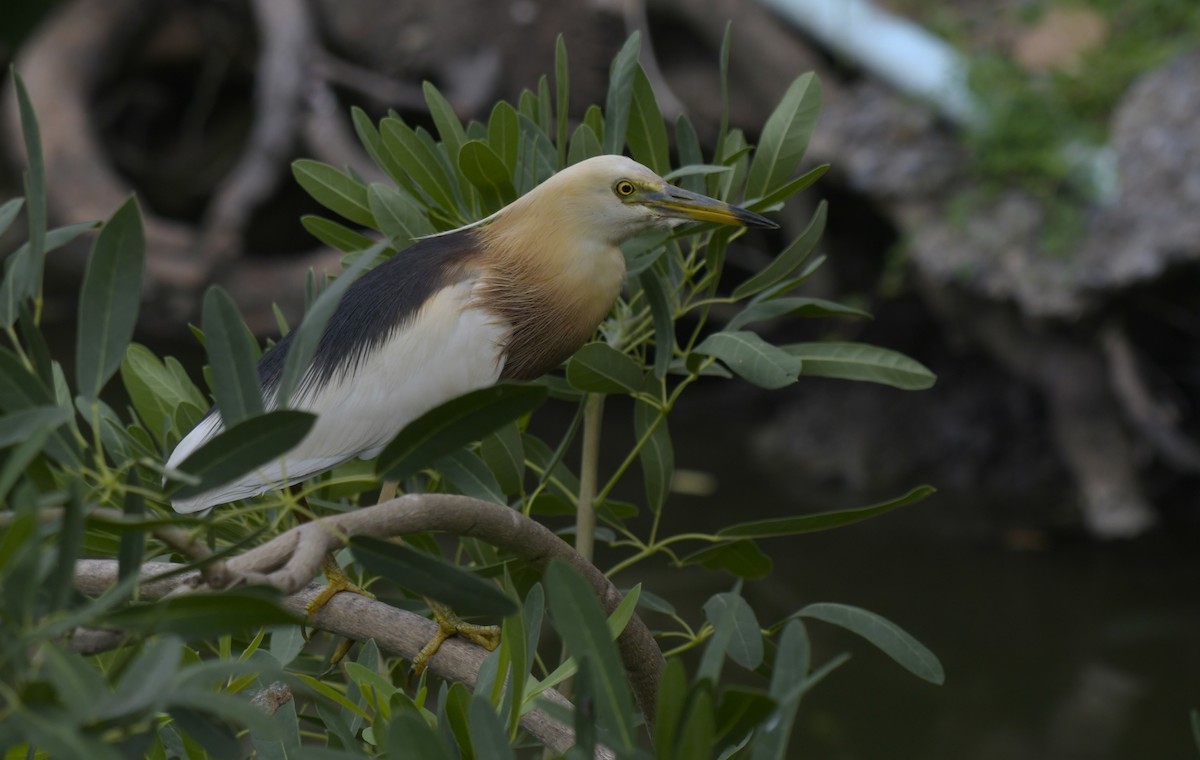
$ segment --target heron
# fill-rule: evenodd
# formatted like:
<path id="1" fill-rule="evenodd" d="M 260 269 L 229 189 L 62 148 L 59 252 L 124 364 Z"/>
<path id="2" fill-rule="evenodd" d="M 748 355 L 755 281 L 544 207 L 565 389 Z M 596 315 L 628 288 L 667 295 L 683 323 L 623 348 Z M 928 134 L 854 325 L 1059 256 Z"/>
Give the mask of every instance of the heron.
<path id="1" fill-rule="evenodd" d="M 373 459 L 411 421 L 445 402 L 504 380 L 533 380 L 558 366 L 590 339 L 619 296 L 625 279 L 625 259 L 619 245 L 646 229 L 695 221 L 770 229 L 779 225 L 756 213 L 670 184 L 650 169 L 623 155 L 601 155 L 570 165 L 492 215 L 469 225 L 424 237 L 360 277 L 346 291 L 327 325 L 290 405 L 317 416 L 307 435 L 284 456 L 237 480 L 201 494 L 171 501 L 176 512 L 193 513 L 295 484 L 356 458 Z M 267 409 L 280 405 L 275 396 L 294 332 L 283 337 L 259 360 L 258 375 Z M 175 468 L 225 428 L 215 406 L 174 448 L 166 467 Z M 333 593 L 351 587 L 342 574 L 326 564 L 326 576 Z M 455 620 L 450 627 L 475 638 L 467 625 Z"/>

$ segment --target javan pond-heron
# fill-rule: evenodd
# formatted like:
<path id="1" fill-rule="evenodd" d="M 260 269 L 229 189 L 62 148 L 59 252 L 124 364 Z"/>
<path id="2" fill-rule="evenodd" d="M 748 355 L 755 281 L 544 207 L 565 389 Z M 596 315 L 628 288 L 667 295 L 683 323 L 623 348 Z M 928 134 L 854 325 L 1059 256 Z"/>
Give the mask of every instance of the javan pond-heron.
<path id="1" fill-rule="evenodd" d="M 172 501 L 175 511 L 190 513 L 297 483 L 354 458 L 375 457 L 407 424 L 446 401 L 505 379 L 533 379 L 558 366 L 590 338 L 619 295 L 626 274 L 621 244 L 644 229 L 692 220 L 770 229 L 779 226 L 759 214 L 670 185 L 647 167 L 621 155 L 603 155 L 571 165 L 493 215 L 468 226 L 424 238 L 362 276 L 348 288 L 327 326 L 291 405 L 318 416 L 308 434 L 290 452 L 245 477 L 197 496 Z M 257 367 L 266 405 L 271 409 L 291 340 L 292 332 L 264 354 Z M 166 466 L 176 468 L 194 451 L 224 429 L 215 407 L 175 448 Z"/>

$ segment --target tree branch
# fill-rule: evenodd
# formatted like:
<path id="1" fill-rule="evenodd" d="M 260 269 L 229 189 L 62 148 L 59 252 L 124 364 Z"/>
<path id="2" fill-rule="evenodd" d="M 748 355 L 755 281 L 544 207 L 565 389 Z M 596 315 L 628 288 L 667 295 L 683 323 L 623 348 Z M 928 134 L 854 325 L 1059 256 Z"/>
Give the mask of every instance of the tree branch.
<path id="1" fill-rule="evenodd" d="M 373 639 L 382 650 L 410 660 L 436 632 L 437 624 L 423 617 L 356 594 L 337 594 L 319 609 L 309 624 L 314 628 L 358 641 Z M 446 641 L 429 662 L 429 669 L 442 678 L 461 682 L 472 688 L 487 651 L 462 639 L 454 638 Z M 140 589 L 141 599 L 156 600 L 182 589 L 204 585 L 198 573 L 185 573 L 157 582 L 155 577 L 181 569 L 182 564 L 151 562 L 140 568 L 144 582 Z M 574 744 L 573 730 L 540 710 L 533 710 L 521 718 L 521 726 L 557 754 L 563 753 Z M 116 560 L 81 560 L 76 563 L 75 587 L 85 594 L 99 595 L 117 582 L 118 564 Z M 72 648 L 86 654 L 93 654 L 120 645 L 128 636 L 116 632 L 79 628 L 72 637 Z M 323 590 L 319 583 L 282 598 L 282 605 L 299 616 L 307 615 L 306 605 Z M 571 703 L 552 689 L 542 693 L 545 698 L 569 708 Z"/>
<path id="2" fill-rule="evenodd" d="M 511 508 L 464 496 L 441 494 L 409 494 L 358 510 L 324 517 L 298 526 L 224 563 L 221 587 L 237 583 L 269 585 L 283 591 L 287 606 L 303 616 L 304 606 L 319 590 L 309 582 L 318 574 L 323 556 L 344 546 L 351 536 L 395 537 L 419 532 L 440 531 L 479 539 L 507 551 L 540 572 L 555 558 L 569 563 L 586 579 L 608 614 L 615 609 L 623 597 L 604 574 L 546 527 Z M 339 594 L 317 612 L 313 626 L 354 639 L 374 638 L 382 646 L 409 659 L 428 641 L 437 625 L 425 618 L 350 594 Z M 641 619 L 634 615 L 617 641 L 626 672 L 649 731 L 653 733 L 658 684 L 665 661 L 655 639 Z M 152 577 L 175 566 L 150 563 L 141 570 L 147 581 L 141 588 L 142 598 L 154 599 L 180 589 L 210 586 L 197 572 L 155 582 Z M 430 662 L 437 674 L 471 684 L 485 651 L 466 642 L 451 640 L 447 654 L 472 649 L 475 659 L 439 665 L 440 652 Z M 76 580 L 81 592 L 98 593 L 116 578 L 115 560 L 82 560 L 77 567 Z"/>

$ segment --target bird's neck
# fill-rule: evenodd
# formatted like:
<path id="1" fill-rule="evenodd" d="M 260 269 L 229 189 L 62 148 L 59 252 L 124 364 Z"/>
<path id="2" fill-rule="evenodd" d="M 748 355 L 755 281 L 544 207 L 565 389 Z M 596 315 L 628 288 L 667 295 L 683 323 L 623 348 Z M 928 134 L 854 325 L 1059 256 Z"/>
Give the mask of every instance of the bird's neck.
<path id="1" fill-rule="evenodd" d="M 551 222 L 560 216 L 518 207 L 479 230 L 483 245 L 484 286 L 481 301 L 513 327 L 508 345 L 504 375 L 518 379 L 533 378 L 557 366 L 591 337 L 621 291 L 625 273 L 624 256 L 618 247 Z"/>

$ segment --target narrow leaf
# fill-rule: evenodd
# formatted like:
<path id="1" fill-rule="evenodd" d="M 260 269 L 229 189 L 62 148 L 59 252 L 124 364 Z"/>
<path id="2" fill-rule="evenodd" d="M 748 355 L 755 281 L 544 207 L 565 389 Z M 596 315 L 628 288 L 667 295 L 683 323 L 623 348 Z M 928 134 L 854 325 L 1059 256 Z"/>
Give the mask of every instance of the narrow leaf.
<path id="1" fill-rule="evenodd" d="M 642 371 L 634 360 L 603 342 L 593 342 L 583 346 L 568 362 L 566 374 L 568 382 L 574 387 L 585 392 L 610 394 L 615 393 L 637 393 L 642 385 Z"/>
<path id="2" fill-rule="evenodd" d="M 503 491 L 495 477 L 484 462 L 474 453 L 466 449 L 459 450 L 440 459 L 433 465 L 461 494 L 503 505 L 507 504 Z"/>
<path id="3" fill-rule="evenodd" d="M 311 234 L 327 246 L 348 253 L 362 250 L 370 247 L 375 241 L 371 238 L 347 227 L 338 222 L 315 215 L 303 215 L 300 220 L 303 227 Z"/>
<path id="4" fill-rule="evenodd" d="M 468 708 L 469 721 L 472 744 L 476 751 L 476 760 L 515 760 L 515 755 L 511 749 L 505 729 L 494 709 L 487 700 L 477 696 L 471 698 Z"/>
<path id="5" fill-rule="evenodd" d="M 225 425 L 231 427 L 244 420 L 262 413 L 264 409 L 256 365 L 256 346 L 232 299 L 226 291 L 217 285 L 212 285 L 206 293 L 203 302 L 203 321 L 216 401 Z"/>
<path id="6" fill-rule="evenodd" d="M 669 494 L 671 481 L 674 473 L 674 459 L 673 448 L 666 417 L 661 412 L 642 400 L 637 400 L 634 407 L 634 434 L 639 441 L 646 437 L 646 441 L 639 452 L 639 461 L 642 468 L 647 505 L 656 514 L 660 512 Z"/>
<path id="7" fill-rule="evenodd" d="M 694 349 L 695 353 L 714 357 L 721 360 L 729 369 L 751 382 L 764 388 L 775 389 L 794 383 L 801 370 L 801 360 L 766 342 L 755 333 L 744 331 L 725 331 L 710 335 Z"/>
<path id="8" fill-rule="evenodd" d="M 945 679 L 943 667 L 937 657 L 927 648 L 897 625 L 879 615 L 853 606 L 831 603 L 817 603 L 806 606 L 797 613 L 801 616 L 820 620 L 840 626 L 865 638 L 905 668 L 922 679 L 941 686 Z"/>
<path id="9" fill-rule="evenodd" d="M 431 82 L 425 81 L 422 85 L 425 100 L 441 141 L 446 147 L 447 154 L 451 157 L 457 156 L 461 148 L 466 141 L 466 134 L 459 119 L 452 106 Z"/>
<path id="10" fill-rule="evenodd" d="M 445 403 L 409 424 L 381 453 L 376 465 L 376 472 L 390 479 L 402 479 L 417 472 L 438 460 L 536 408 L 546 397 L 546 389 L 541 386 L 502 384 L 469 393 Z"/>
<path id="11" fill-rule="evenodd" d="M 646 75 L 640 66 L 636 66 L 634 70 L 630 112 L 626 137 L 633 158 L 662 176 L 670 170 L 669 146 L 666 128 L 652 88 Z"/>
<path id="12" fill-rule="evenodd" d="M 0 236 L 3 236 L 24 206 L 25 200 L 22 196 L 11 199 L 0 205 Z"/>
<path id="13" fill-rule="evenodd" d="M 485 215 L 493 213 L 517 198 L 516 190 L 512 183 L 509 172 L 503 161 L 487 143 L 479 140 L 473 140 L 466 143 L 458 154 L 458 163 L 464 177 L 479 191 Z"/>
<path id="14" fill-rule="evenodd" d="M 599 604 L 592 590 L 574 569 L 559 560 L 553 560 L 547 568 L 543 580 L 549 601 L 551 618 L 567 649 L 577 660 L 585 657 L 590 661 L 596 705 L 600 725 L 612 732 L 617 751 L 631 750 L 633 745 L 632 702 L 622 666 Z"/>
<path id="15" fill-rule="evenodd" d="M 726 327 L 727 330 L 738 330 L 746 325 L 785 316 L 814 317 L 845 317 L 872 318 L 870 313 L 859 309 L 834 302 L 821 299 L 804 297 L 788 297 L 751 303 L 731 320 Z"/>
<path id="16" fill-rule="evenodd" d="M 116 372 L 133 334 L 139 306 L 144 258 L 144 238 L 141 219 L 135 199 L 131 196 L 105 224 L 97 239 L 86 268 L 80 294 L 76 358 L 76 375 L 79 392 L 86 397 L 95 398 L 109 378 Z"/>
<path id="17" fill-rule="evenodd" d="M 519 133 L 519 120 L 516 110 L 507 101 L 498 101 L 493 108 L 489 118 L 488 127 L 488 144 L 505 165 L 511 178 L 515 174 L 520 140 Z"/>
<path id="18" fill-rule="evenodd" d="M 772 560 L 753 541 L 746 539 L 715 544 L 683 557 L 678 564 L 683 566 L 699 564 L 711 570 L 724 570 L 742 579 L 761 579 L 768 575 L 772 567 Z"/>
<path id="19" fill-rule="evenodd" d="M 640 48 L 640 32 L 635 31 L 627 40 L 614 59 L 610 68 L 609 86 L 604 110 L 605 118 L 603 145 L 605 154 L 620 154 L 625 144 L 627 128 L 630 114 L 635 74 Z"/>
<path id="20" fill-rule="evenodd" d="M 0 448 L 8 447 L 21 442 L 39 433 L 47 433 L 66 423 L 72 416 L 71 409 L 55 406 L 37 406 L 10 412 L 0 416 Z"/>
<path id="21" fill-rule="evenodd" d="M 797 270 L 811 254 L 819 241 L 824 230 L 827 212 L 827 202 L 821 201 L 809 224 L 803 233 L 765 268 L 736 287 L 732 295 L 736 301 L 764 290 L 783 280 Z"/>
<path id="22" fill-rule="evenodd" d="M 199 495 L 233 481 L 282 456 L 298 444 L 310 430 L 316 419 L 315 415 L 292 410 L 276 410 L 244 421 L 223 431 L 190 455 L 178 469 L 199 479 L 195 485 L 183 485 L 171 495 L 176 498 L 187 498 Z"/>
<path id="23" fill-rule="evenodd" d="M 785 536 L 827 530 L 848 525 L 878 516 L 897 508 L 918 502 L 935 492 L 931 486 L 919 486 L 897 499 L 866 507 L 742 523 L 721 529 L 717 535 L 723 538 L 763 538 Z"/>
<path id="24" fill-rule="evenodd" d="M 792 83 L 764 126 L 749 174 L 746 187 L 746 197 L 759 197 L 773 190 L 792 176 L 805 152 L 819 113 L 821 104 L 821 89 L 819 80 L 810 72 L 799 77 Z"/>
<path id="25" fill-rule="evenodd" d="M 300 159 L 292 163 L 293 175 L 300 186 L 322 205 L 349 220 L 361 225 L 374 228 L 375 220 L 369 207 L 366 185 L 327 164 L 309 159 Z"/>
<path id="26" fill-rule="evenodd" d="M 654 368 L 654 376 L 661 380 L 668 372 L 673 356 L 675 347 L 674 314 L 666 293 L 659 278 L 651 267 L 638 276 L 638 281 L 645 294 L 651 310 L 654 328 L 654 343 L 655 347 Z"/>
<path id="27" fill-rule="evenodd" d="M 460 567 L 414 549 L 408 546 L 366 536 L 351 537 L 350 545 L 356 560 L 370 572 L 382 576 L 415 593 L 430 597 L 451 607 L 459 614 L 465 616 L 504 617 L 517 609 L 516 604 L 495 585 Z"/>
<path id="28" fill-rule="evenodd" d="M 743 597 L 734 592 L 725 592 L 714 595 L 704 606 L 706 618 L 714 627 L 718 633 L 728 640 L 727 651 L 731 659 L 743 667 L 752 670 L 761 664 L 763 656 L 763 646 L 761 630 L 753 610 Z"/>
<path id="29" fill-rule="evenodd" d="M 749 760 L 784 760 L 800 699 L 800 688 L 807 679 L 810 668 L 810 647 L 806 630 L 802 621 L 793 618 L 785 627 L 780 637 L 776 651 L 768 693 L 778 702 L 775 717 L 759 730 Z"/>
<path id="30" fill-rule="evenodd" d="M 419 238 L 434 233 L 435 229 L 423 212 L 420 206 L 406 194 L 381 183 L 372 183 L 368 188 L 368 202 L 379 226 L 380 231 L 390 239 L 398 251 L 406 248 Z"/>
<path id="31" fill-rule="evenodd" d="M 898 352 L 866 344 L 834 342 L 788 344 L 780 348 L 787 353 L 798 358 L 803 362 L 801 374 L 809 376 L 820 376 L 879 383 L 905 390 L 920 390 L 929 388 L 936 382 L 936 376 L 922 364 Z"/>

